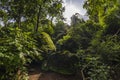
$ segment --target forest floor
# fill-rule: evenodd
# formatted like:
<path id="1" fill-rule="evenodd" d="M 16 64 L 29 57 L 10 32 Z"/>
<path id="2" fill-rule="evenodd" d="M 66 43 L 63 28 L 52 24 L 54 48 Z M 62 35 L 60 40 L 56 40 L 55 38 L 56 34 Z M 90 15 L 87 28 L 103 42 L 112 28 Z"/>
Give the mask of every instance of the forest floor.
<path id="1" fill-rule="evenodd" d="M 45 72 L 41 70 L 40 69 L 39 67 L 35 66 L 29 69 L 29 80 L 83 80 L 79 78 L 74 75 L 69 76 L 71 75 L 63 75 L 58 73 L 52 72 Z"/>

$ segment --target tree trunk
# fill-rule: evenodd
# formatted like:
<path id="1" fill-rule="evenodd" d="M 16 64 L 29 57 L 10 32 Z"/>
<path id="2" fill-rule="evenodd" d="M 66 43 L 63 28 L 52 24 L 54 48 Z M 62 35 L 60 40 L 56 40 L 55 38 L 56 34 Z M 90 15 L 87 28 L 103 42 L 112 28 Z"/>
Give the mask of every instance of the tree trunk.
<path id="1" fill-rule="evenodd" d="M 39 24 L 40 19 L 39 21 L 40 17 L 41 6 L 40 5 L 39 10 L 37 16 L 37 20 L 35 28 L 35 32 L 39 31 L 38 30 Z"/>

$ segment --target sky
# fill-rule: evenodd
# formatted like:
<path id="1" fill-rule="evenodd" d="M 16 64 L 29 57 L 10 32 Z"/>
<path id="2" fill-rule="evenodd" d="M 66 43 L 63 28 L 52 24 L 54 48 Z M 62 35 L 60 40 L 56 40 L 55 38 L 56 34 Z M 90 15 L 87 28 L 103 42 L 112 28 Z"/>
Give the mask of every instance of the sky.
<path id="1" fill-rule="evenodd" d="M 73 14 L 78 13 L 82 15 L 85 15 L 86 11 L 87 10 L 83 9 L 84 0 L 63 0 L 64 4 L 63 2 L 63 6 L 65 6 L 65 12 L 63 14 L 66 19 L 66 21 L 65 22 L 69 24 L 70 24 L 71 20 L 70 19 Z"/>

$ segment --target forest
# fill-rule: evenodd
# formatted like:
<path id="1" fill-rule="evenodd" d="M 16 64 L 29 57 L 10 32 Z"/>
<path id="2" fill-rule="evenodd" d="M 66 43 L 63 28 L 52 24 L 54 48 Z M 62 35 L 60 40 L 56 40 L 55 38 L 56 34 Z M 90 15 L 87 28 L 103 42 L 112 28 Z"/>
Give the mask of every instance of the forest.
<path id="1" fill-rule="evenodd" d="M 0 0 L 0 80 L 32 80 L 29 75 L 32 71 L 30 67 L 35 66 L 44 72 L 53 72 L 64 76 L 73 77 L 73 78 L 64 80 L 68 80 L 120 80 L 120 0 L 85 0 L 83 7 L 87 11 L 86 14 L 89 18 L 88 20 L 84 20 L 83 18 L 79 18 L 77 13 L 71 16 L 71 24 L 69 25 L 65 23 L 65 19 L 63 15 L 65 8 L 62 0 Z M 40 80 L 63 80 L 65 79 L 51 79 L 37 79 Z M 38 80 L 34 78 L 33 80 Z"/>

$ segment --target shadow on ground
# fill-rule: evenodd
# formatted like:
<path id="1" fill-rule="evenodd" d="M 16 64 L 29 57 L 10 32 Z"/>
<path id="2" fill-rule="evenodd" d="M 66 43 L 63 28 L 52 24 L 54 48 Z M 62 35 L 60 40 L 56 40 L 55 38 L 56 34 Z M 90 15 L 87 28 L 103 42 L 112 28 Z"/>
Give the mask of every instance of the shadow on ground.
<path id="1" fill-rule="evenodd" d="M 58 73 L 52 72 L 45 72 L 39 69 L 41 68 L 37 67 L 33 66 L 35 67 L 29 68 L 29 80 L 83 80 L 79 78 L 81 77 L 74 75 L 63 75 Z"/>

